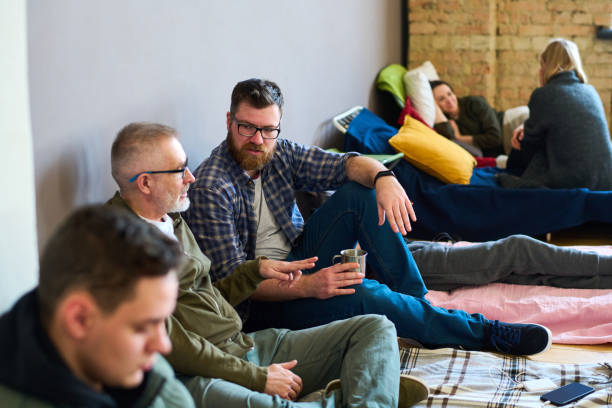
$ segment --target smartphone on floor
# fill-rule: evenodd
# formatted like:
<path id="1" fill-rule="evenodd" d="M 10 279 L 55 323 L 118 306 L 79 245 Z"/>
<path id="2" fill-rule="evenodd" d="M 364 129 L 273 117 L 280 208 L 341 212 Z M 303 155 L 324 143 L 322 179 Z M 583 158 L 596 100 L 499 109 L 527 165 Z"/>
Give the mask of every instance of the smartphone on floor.
<path id="1" fill-rule="evenodd" d="M 561 406 L 577 400 L 595 391 L 594 388 L 575 382 L 566 385 L 544 394 L 539 398 L 543 401 L 548 401 L 557 406 Z"/>

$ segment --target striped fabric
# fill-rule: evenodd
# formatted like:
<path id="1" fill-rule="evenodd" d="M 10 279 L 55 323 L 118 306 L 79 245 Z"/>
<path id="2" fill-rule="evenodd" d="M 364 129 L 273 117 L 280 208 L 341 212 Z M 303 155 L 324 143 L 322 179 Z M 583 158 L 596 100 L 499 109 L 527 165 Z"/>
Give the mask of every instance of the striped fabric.
<path id="1" fill-rule="evenodd" d="M 519 384 L 514 379 L 520 382 L 540 378 L 548 378 L 558 386 L 573 382 L 579 382 L 593 387 L 597 391 L 574 403 L 565 406 L 582 408 L 599 407 L 612 407 L 612 362 L 604 362 L 596 364 L 566 364 L 539 362 L 520 357 L 515 357 L 483 352 L 465 351 L 447 348 L 434 350 L 412 347 L 400 340 L 400 353 L 402 373 L 414 375 L 426 381 L 430 387 L 430 398 L 415 407 L 487 407 L 491 408 L 538 407 L 543 406 L 539 398 L 547 391 L 530 392 L 516 388 Z"/>

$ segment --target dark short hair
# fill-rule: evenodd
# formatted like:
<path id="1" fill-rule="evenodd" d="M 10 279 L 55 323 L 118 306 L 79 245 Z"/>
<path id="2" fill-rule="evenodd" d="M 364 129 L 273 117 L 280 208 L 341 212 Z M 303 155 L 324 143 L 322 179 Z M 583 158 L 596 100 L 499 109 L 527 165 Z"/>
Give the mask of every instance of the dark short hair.
<path id="1" fill-rule="evenodd" d="M 109 313 L 132 296 L 138 280 L 144 277 L 162 277 L 178 268 L 182 261 L 182 252 L 178 243 L 165 235 L 156 227 L 144 221 L 126 209 L 104 205 L 94 205 L 79 208 L 68 216 L 50 238 L 42 254 L 40 262 L 38 294 L 42 316 L 47 320 L 52 316 L 58 303 L 64 295 L 73 290 L 80 289 L 90 293 L 98 305 L 105 313 Z"/>
<path id="2" fill-rule="evenodd" d="M 448 82 L 441 80 L 434 80 L 429 82 L 430 84 L 431 89 L 433 90 L 437 87 L 441 85 L 445 85 L 449 87 L 452 92 L 454 92 L 453 88 L 452 87 Z"/>
<path id="3" fill-rule="evenodd" d="M 251 78 L 237 83 L 232 91 L 230 112 L 235 113 L 242 102 L 245 102 L 258 109 L 264 108 L 274 104 L 278 106 L 282 113 L 283 101 L 283 97 L 280 89 L 278 85 L 272 81 L 259 79 L 255 78 Z"/>

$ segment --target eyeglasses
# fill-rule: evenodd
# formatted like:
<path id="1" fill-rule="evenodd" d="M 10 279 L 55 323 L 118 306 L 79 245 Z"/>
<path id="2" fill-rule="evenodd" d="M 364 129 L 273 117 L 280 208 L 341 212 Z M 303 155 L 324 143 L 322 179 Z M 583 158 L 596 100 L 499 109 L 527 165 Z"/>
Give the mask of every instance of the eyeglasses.
<path id="1" fill-rule="evenodd" d="M 280 131 L 280 127 L 258 127 L 252 124 L 248 123 L 239 122 L 233 114 L 231 114 L 232 119 L 236 122 L 239 135 L 246 137 L 251 137 L 255 135 L 259 131 L 261 134 L 263 139 L 275 139 L 279 137 Z"/>
<path id="2" fill-rule="evenodd" d="M 141 172 L 137 174 L 131 178 L 129 180 L 130 183 L 135 181 L 140 175 L 145 174 L 153 174 L 174 173 L 182 173 L 181 177 L 184 180 L 186 172 L 187 172 L 188 168 L 186 165 L 184 168 L 180 169 L 172 170 L 152 171 L 147 171 Z"/>

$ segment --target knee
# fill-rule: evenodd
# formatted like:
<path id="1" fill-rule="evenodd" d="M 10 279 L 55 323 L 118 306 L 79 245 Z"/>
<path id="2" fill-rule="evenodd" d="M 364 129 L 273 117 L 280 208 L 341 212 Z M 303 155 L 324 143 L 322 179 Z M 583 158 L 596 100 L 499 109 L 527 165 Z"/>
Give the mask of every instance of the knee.
<path id="1" fill-rule="evenodd" d="M 397 335 L 395 326 L 385 315 L 373 314 L 368 314 L 360 316 L 363 322 L 363 326 L 370 336 L 375 334 L 379 336 L 393 338 L 394 340 Z"/>
<path id="2" fill-rule="evenodd" d="M 366 200 L 374 198 L 375 201 L 375 190 L 366 187 L 356 182 L 351 181 L 346 183 L 333 194 L 338 198 L 347 199 L 357 199 Z"/>
<path id="3" fill-rule="evenodd" d="M 526 235 L 516 234 L 502 239 L 503 245 L 507 246 L 507 250 L 522 252 L 532 246 L 536 240 Z"/>
<path id="4" fill-rule="evenodd" d="M 391 353 L 399 353 L 397 340 L 398 334 L 395 326 L 385 315 L 369 314 L 361 316 L 365 323 L 361 327 L 359 338 L 366 344 L 379 350 L 382 349 L 389 351 Z"/>
<path id="5" fill-rule="evenodd" d="M 364 279 L 361 285 L 352 286 L 356 291 L 352 296 L 359 305 L 362 315 L 370 314 L 386 317 L 390 307 L 394 304 L 394 300 L 397 293 L 392 291 L 388 286 L 372 279 Z"/>

